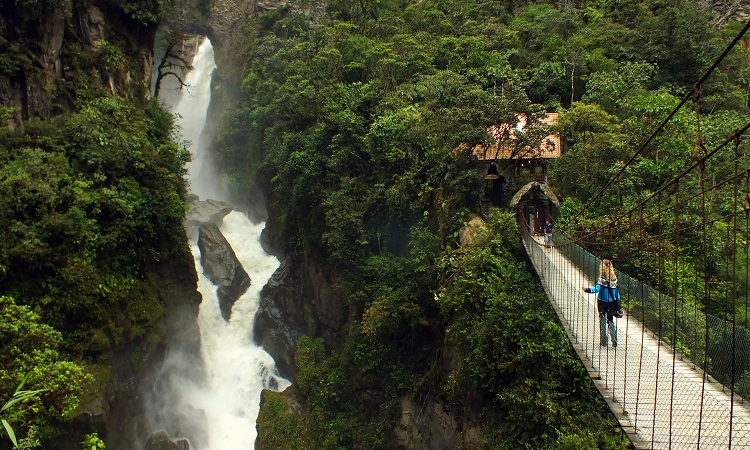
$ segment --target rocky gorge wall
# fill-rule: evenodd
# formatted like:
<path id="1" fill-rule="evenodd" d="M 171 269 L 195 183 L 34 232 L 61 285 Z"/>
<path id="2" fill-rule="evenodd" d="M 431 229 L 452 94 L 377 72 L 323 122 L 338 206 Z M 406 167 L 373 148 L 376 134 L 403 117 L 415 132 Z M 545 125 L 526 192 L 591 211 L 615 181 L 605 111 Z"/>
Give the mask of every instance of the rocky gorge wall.
<path id="1" fill-rule="evenodd" d="M 735 20 L 743 24 L 750 20 L 750 4 L 742 0 L 732 0 L 728 1 L 718 0 L 694 0 L 694 3 L 701 8 L 707 10 L 712 11 L 716 18 L 715 22 L 717 26 L 722 26 L 727 23 L 730 19 Z"/>
<path id="2" fill-rule="evenodd" d="M 6 2 L 0 12 L 0 17 L 7 40 L 0 47 L 4 47 L 0 70 L 0 107 L 10 108 L 10 114 L 5 120 L 13 128 L 21 125 L 23 120 L 34 118 L 48 118 L 72 109 L 76 89 L 86 87 L 103 87 L 119 95 L 142 101 L 149 96 L 148 81 L 153 61 L 152 50 L 155 27 L 147 25 L 127 14 L 119 2 L 103 0 L 48 0 L 37 2 Z M 123 58 L 117 62 L 110 60 L 108 65 L 101 49 L 114 42 Z M 93 64 L 87 67 L 79 63 L 83 57 L 92 59 Z"/>
<path id="3" fill-rule="evenodd" d="M 105 391 L 91 404 L 86 407 L 81 418 L 104 426 L 102 436 L 109 450 L 138 450 L 159 430 L 155 429 L 153 417 L 148 409 L 149 397 L 157 383 L 165 356 L 168 351 L 194 355 L 196 373 L 203 370 L 200 364 L 200 332 L 196 320 L 202 296 L 197 292 L 197 277 L 192 257 L 154 267 L 149 276 L 150 283 L 158 294 L 160 302 L 165 306 L 164 324 L 165 328 L 164 339 L 154 342 L 147 339 L 139 339 L 115 351 L 109 361 L 112 366 L 113 376 Z M 166 342 L 179 343 L 179 348 L 168 348 Z"/>
<path id="4" fill-rule="evenodd" d="M 0 11 L 0 115 L 8 129 L 22 131 L 30 121 L 55 124 L 56 119 L 74 110 L 79 92 L 105 91 L 125 99 L 138 107 L 144 107 L 150 95 L 149 83 L 153 62 L 153 49 L 156 24 L 148 21 L 152 3 L 146 2 L 135 6 L 118 0 L 44 0 L 4 2 Z M 167 339 L 177 342 L 196 355 L 200 344 L 196 318 L 201 298 L 197 290 L 197 276 L 188 244 L 184 238 L 182 248 L 173 249 L 173 257 L 152 264 L 143 270 L 143 295 L 156 297 L 164 313 L 138 325 L 144 329 L 123 338 L 115 346 L 97 349 L 97 354 L 86 355 L 97 363 L 96 392 L 86 392 L 76 416 L 63 434 L 47 449 L 79 449 L 83 434 L 97 430 L 109 449 L 133 449 L 148 436 L 148 423 L 142 395 L 153 386 L 154 378 L 167 350 Z"/>

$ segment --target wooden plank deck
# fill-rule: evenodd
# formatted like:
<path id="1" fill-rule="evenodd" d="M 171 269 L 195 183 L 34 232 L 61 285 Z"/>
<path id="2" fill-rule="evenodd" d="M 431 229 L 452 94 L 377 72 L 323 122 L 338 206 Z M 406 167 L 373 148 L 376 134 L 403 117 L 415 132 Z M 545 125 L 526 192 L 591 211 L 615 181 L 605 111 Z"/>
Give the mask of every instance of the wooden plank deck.
<path id="1" fill-rule="evenodd" d="M 544 249 L 542 237 L 535 236 L 533 240 L 524 240 L 524 244 L 556 312 L 572 344 L 605 400 L 637 449 L 711 449 L 750 448 L 750 412 L 748 403 L 709 377 L 691 362 L 682 360 L 668 345 L 658 339 L 633 317 L 628 315 L 616 321 L 618 332 L 618 347 L 600 346 L 599 325 L 596 309 L 596 294 L 586 294 L 580 288 L 596 284 L 554 248 Z"/>

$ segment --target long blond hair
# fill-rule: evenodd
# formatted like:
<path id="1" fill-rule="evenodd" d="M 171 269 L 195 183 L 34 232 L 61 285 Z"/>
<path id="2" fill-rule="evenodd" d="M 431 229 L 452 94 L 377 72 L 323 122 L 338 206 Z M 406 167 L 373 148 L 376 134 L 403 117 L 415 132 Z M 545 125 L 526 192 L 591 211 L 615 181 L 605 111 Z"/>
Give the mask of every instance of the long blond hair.
<path id="1" fill-rule="evenodd" d="M 600 278 L 610 282 L 617 280 L 617 278 L 614 266 L 611 261 L 612 260 L 607 259 L 603 259 L 601 263 L 600 270 Z"/>

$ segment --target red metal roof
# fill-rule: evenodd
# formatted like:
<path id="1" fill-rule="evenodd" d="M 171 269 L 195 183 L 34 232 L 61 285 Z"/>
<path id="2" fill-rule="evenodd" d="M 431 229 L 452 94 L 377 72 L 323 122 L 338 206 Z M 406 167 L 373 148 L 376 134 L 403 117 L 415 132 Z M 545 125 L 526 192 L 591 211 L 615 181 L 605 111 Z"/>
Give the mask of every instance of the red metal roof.
<path id="1" fill-rule="evenodd" d="M 487 146 L 479 144 L 473 148 L 473 154 L 480 160 L 519 159 L 542 158 L 550 159 L 561 157 L 561 144 L 560 137 L 554 133 L 543 138 L 539 147 L 523 146 L 519 143 L 517 133 L 523 132 L 527 124 L 527 119 L 525 115 L 519 115 L 517 124 L 514 128 L 508 124 L 494 125 L 488 128 L 488 133 L 494 138 L 496 142 Z M 538 118 L 539 125 L 553 125 L 557 122 L 558 113 L 547 113 L 546 117 Z"/>

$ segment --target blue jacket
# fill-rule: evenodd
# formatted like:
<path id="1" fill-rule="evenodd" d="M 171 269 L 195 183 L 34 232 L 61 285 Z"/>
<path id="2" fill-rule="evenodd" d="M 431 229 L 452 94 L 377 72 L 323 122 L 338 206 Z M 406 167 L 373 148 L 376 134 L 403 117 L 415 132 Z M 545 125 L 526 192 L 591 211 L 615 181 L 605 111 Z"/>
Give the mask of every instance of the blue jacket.
<path id="1" fill-rule="evenodd" d="M 601 301 L 608 302 L 619 300 L 620 296 L 619 291 L 617 287 L 617 280 L 612 281 L 611 283 L 606 281 L 602 278 L 600 278 L 597 283 L 596 286 L 587 288 L 585 292 L 592 293 L 598 293 L 597 299 Z"/>

